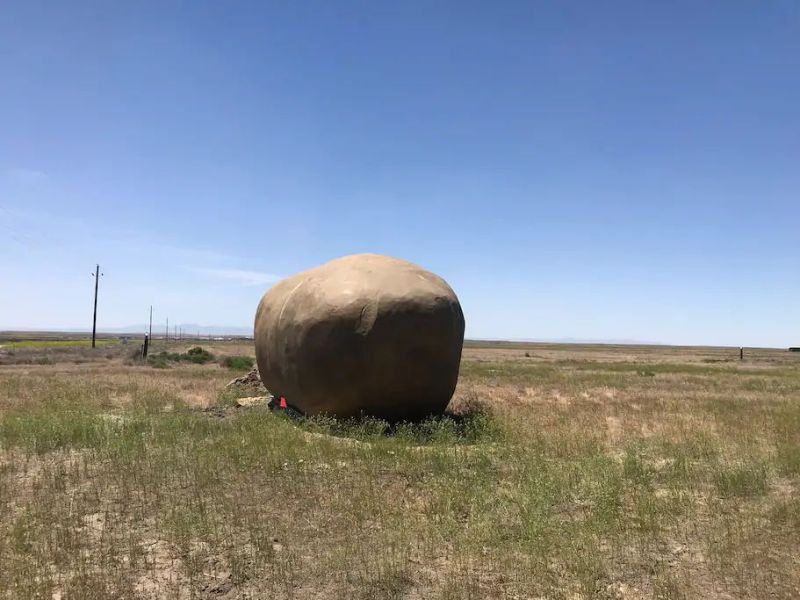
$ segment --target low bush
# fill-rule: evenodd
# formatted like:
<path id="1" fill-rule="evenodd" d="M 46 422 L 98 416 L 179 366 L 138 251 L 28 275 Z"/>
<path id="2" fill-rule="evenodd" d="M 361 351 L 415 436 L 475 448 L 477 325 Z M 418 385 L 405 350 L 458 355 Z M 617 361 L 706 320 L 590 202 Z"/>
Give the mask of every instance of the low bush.
<path id="1" fill-rule="evenodd" d="M 254 358 L 245 356 L 227 356 L 222 359 L 221 364 L 224 367 L 236 370 L 248 370 L 253 367 L 255 360 Z"/>
<path id="2" fill-rule="evenodd" d="M 172 353 L 164 351 L 148 356 L 148 363 L 152 366 L 158 368 L 167 368 L 170 362 L 189 362 L 197 364 L 204 364 L 214 360 L 214 355 L 199 346 L 190 349 L 185 353 Z"/>
<path id="3" fill-rule="evenodd" d="M 213 354 L 199 346 L 190 349 L 185 355 L 181 355 L 181 360 L 185 360 L 193 363 L 202 364 L 213 360 L 214 358 Z"/>

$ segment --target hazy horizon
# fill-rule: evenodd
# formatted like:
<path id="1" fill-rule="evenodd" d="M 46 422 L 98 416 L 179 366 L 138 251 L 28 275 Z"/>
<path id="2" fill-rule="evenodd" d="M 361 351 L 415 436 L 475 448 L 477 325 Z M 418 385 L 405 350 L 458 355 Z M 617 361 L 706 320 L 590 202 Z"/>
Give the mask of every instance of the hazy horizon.
<path id="1" fill-rule="evenodd" d="M 465 342 L 533 343 L 575 345 L 593 344 L 604 345 L 659 346 L 670 346 L 740 348 L 734 345 L 692 344 L 668 343 L 652 340 L 640 340 L 620 338 L 575 338 L 571 337 L 551 338 L 519 338 L 479 337 L 465 336 Z M 215 336 L 253 337 L 253 328 L 242 326 L 204 325 L 192 323 L 177 323 L 176 327 L 183 330 L 183 337 L 188 340 L 198 337 Z M 27 328 L 17 329 L 0 325 L 0 333 L 15 333 L 91 334 L 91 327 L 55 328 L 46 329 L 38 328 Z M 111 326 L 97 330 L 98 336 L 106 335 L 145 334 L 148 330 L 148 326 L 144 324 L 137 325 Z M 165 328 L 153 325 L 153 338 L 161 338 L 165 336 Z M 790 347 L 766 346 L 744 346 L 750 348 L 787 349 Z M 175 335 L 174 324 L 170 324 L 169 336 Z"/>

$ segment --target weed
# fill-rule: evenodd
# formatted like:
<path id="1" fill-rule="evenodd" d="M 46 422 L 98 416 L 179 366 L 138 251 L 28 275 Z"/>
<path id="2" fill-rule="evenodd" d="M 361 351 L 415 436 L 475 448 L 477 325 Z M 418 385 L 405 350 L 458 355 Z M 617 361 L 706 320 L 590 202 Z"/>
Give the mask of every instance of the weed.
<path id="1" fill-rule="evenodd" d="M 186 362 L 197 364 L 204 364 L 214 360 L 214 355 L 200 347 L 195 347 L 184 353 L 172 353 L 164 351 L 148 356 L 148 363 L 155 368 L 167 368 L 169 363 Z"/>
<path id="2" fill-rule="evenodd" d="M 180 355 L 180 360 L 185 360 L 197 364 L 203 364 L 211 361 L 215 358 L 211 353 L 198 346 L 199 347 L 194 347 L 188 350 L 185 355 Z"/>
<path id="3" fill-rule="evenodd" d="M 255 360 L 254 358 L 245 356 L 227 356 L 222 359 L 221 364 L 224 367 L 235 370 L 248 370 L 253 367 Z"/>
<path id="4" fill-rule="evenodd" d="M 722 468 L 716 473 L 714 480 L 718 493 L 723 497 L 741 497 L 762 496 L 766 493 L 767 485 L 767 472 L 764 464 L 751 464 L 749 465 L 738 465 Z"/>

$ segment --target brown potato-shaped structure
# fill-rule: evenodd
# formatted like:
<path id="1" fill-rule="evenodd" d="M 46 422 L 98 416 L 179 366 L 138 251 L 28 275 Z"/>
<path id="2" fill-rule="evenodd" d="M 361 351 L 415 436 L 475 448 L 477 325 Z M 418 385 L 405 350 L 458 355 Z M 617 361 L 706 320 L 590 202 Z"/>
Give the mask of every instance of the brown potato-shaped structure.
<path id="1" fill-rule="evenodd" d="M 455 389 L 460 364 L 465 322 L 458 298 L 442 278 L 409 262 L 376 254 L 358 254 L 344 257 L 290 277 L 278 283 L 265 294 L 258 307 L 255 320 L 256 358 L 263 383 L 275 396 L 284 396 L 289 404 L 307 415 L 325 414 L 338 417 L 374 416 L 392 421 L 415 420 L 444 411 Z"/>

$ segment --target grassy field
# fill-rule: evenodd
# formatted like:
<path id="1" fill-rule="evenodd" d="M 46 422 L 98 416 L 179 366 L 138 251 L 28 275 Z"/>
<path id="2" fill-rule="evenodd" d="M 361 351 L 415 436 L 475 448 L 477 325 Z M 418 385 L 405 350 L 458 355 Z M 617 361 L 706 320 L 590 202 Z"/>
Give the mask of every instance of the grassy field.
<path id="1" fill-rule="evenodd" d="M 73 340 L 25 340 L 4 342 L 0 343 L 0 347 L 7 350 L 30 349 L 57 348 L 84 348 L 91 347 L 91 339 L 75 339 Z M 100 339 L 96 341 L 96 346 L 101 346 L 113 344 L 118 344 L 119 340 L 104 339 Z"/>
<path id="2" fill-rule="evenodd" d="M 223 367 L 219 357 L 254 354 L 248 344 L 203 343 L 217 358 L 203 365 L 177 361 L 155 368 L 103 350 L 48 353 L 50 364 L 37 364 L 33 353 L 0 368 L 0 598 L 364 598 L 567 598 L 798 598 L 800 588 L 800 355 L 774 350 L 748 350 L 743 363 L 734 349 L 657 347 L 478 344 L 467 346 L 452 411 L 463 416 L 387 430 L 382 423 L 295 422 L 257 406 L 241 409 L 224 385 L 241 372 Z"/>

